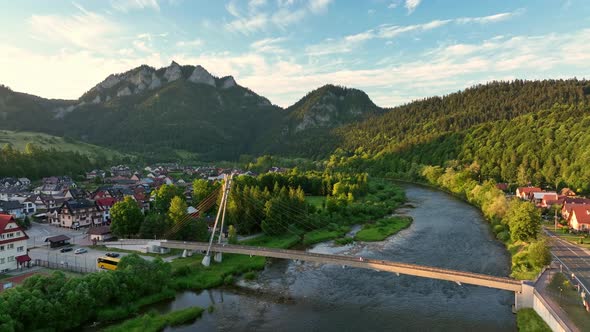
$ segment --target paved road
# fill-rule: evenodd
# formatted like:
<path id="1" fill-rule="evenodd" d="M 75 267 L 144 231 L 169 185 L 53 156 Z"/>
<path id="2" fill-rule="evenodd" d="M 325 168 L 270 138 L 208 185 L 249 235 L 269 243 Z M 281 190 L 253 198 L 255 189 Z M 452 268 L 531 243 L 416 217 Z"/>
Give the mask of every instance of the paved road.
<path id="1" fill-rule="evenodd" d="M 552 247 L 551 251 L 556 256 L 565 264 L 588 289 L 590 289 L 590 253 L 587 249 L 581 248 L 557 237 L 549 230 L 545 229 L 546 233 L 551 237 Z"/>

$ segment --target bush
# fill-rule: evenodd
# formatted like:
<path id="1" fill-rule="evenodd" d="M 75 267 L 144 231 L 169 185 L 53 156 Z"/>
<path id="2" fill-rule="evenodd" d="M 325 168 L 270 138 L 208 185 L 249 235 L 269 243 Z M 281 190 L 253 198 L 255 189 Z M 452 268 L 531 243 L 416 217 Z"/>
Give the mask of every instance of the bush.
<path id="1" fill-rule="evenodd" d="M 334 242 L 336 244 L 342 246 L 353 243 L 354 241 L 354 239 L 350 237 L 342 237 L 344 238 L 335 239 Z"/>
<path id="2" fill-rule="evenodd" d="M 531 243 L 528 249 L 528 254 L 530 262 L 533 266 L 540 268 L 547 265 L 551 262 L 551 254 L 544 240 L 540 240 L 535 242 Z"/>
<path id="3" fill-rule="evenodd" d="M 504 231 L 505 229 L 503 225 L 499 224 L 498 224 L 494 226 L 493 227 L 493 232 L 496 234 L 498 234 Z"/>
<path id="4" fill-rule="evenodd" d="M 256 272 L 252 271 L 250 271 L 244 274 L 244 279 L 247 280 L 252 280 L 256 279 L 257 275 Z"/>
<path id="5" fill-rule="evenodd" d="M 508 231 L 503 231 L 499 233 L 496 236 L 497 239 L 503 242 L 507 242 L 510 238 L 510 235 Z"/>
<path id="6" fill-rule="evenodd" d="M 224 278 L 223 283 L 226 285 L 230 285 L 234 283 L 234 276 L 230 274 L 231 275 L 228 275 Z"/>
<path id="7" fill-rule="evenodd" d="M 172 275 L 175 276 L 185 276 L 191 273 L 191 268 L 188 266 L 182 266 L 175 269 L 173 270 Z"/>

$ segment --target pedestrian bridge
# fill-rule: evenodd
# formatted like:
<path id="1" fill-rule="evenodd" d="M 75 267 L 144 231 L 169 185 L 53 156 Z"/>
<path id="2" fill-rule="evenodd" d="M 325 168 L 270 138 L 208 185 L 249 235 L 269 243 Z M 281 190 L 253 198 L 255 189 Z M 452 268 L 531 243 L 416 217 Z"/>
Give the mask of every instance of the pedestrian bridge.
<path id="1" fill-rule="evenodd" d="M 314 253 L 303 251 L 239 245 L 221 244 L 213 244 L 210 250 L 216 253 L 227 253 L 295 260 L 314 262 L 375 270 L 427 278 L 450 281 L 460 284 L 468 284 L 521 293 L 523 288 L 521 281 L 508 278 L 468 272 L 390 261 L 340 255 Z M 188 250 L 201 252 L 207 250 L 209 243 L 197 242 L 162 240 L 121 240 L 111 244 L 132 245 L 155 245 L 164 248 Z"/>

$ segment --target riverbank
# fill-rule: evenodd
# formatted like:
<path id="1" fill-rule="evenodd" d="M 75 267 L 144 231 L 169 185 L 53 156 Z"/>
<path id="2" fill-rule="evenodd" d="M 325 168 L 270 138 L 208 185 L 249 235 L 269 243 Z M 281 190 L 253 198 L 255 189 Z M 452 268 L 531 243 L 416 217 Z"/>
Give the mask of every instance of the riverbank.
<path id="1" fill-rule="evenodd" d="M 550 254 L 545 245 L 530 246 L 538 241 L 537 236 L 542 239 L 540 231 L 540 216 L 533 237 L 525 240 L 515 239 L 511 236 L 510 229 L 505 217 L 509 213 L 511 208 L 504 192 L 496 188 L 495 182 L 488 180 L 481 184 L 472 178 L 471 170 L 467 169 L 455 170 L 451 168 L 444 169 L 434 166 L 426 166 L 422 174 L 428 183 L 424 183 L 404 180 L 397 180 L 403 183 L 411 183 L 415 185 L 422 185 L 443 191 L 479 209 L 487 222 L 496 239 L 503 244 L 511 256 L 511 272 L 510 276 L 518 280 L 532 280 L 537 276 L 543 267 L 550 262 Z"/>

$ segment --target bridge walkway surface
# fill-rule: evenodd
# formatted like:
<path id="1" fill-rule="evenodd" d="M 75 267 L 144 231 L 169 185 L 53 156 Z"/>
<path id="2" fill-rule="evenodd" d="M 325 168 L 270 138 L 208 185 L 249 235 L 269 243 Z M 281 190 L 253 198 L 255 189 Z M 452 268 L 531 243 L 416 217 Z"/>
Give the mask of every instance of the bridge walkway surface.
<path id="1" fill-rule="evenodd" d="M 394 273 L 455 282 L 461 284 L 469 284 L 510 291 L 518 293 L 522 291 L 522 282 L 513 279 L 482 274 L 404 263 L 382 260 L 369 259 L 358 257 L 338 255 L 314 253 L 298 250 L 280 249 L 239 245 L 221 244 L 215 244 L 210 248 L 213 252 L 238 254 L 315 262 L 383 271 Z M 165 240 L 123 240 L 118 242 L 122 244 L 138 244 L 159 243 L 159 246 L 166 248 L 199 251 L 207 250 L 209 244 L 202 242 L 175 241 Z"/>

